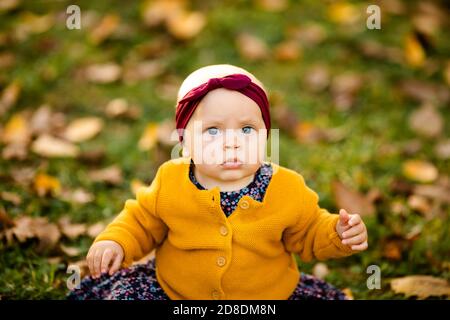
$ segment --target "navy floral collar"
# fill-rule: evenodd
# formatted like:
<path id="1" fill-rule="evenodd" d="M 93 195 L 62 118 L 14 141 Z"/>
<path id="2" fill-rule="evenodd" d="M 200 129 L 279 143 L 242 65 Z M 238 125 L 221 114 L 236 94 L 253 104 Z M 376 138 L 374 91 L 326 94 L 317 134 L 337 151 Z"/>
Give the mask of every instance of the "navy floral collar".
<path id="1" fill-rule="evenodd" d="M 270 163 L 263 163 L 258 169 L 255 174 L 252 182 L 251 182 L 245 187 L 237 191 L 220 191 L 221 202 L 221 206 L 223 211 L 227 217 L 230 216 L 235 209 L 240 199 L 245 195 L 251 196 L 254 200 L 262 202 L 267 188 L 271 179 L 273 173 L 273 169 Z M 189 171 L 189 177 L 192 183 L 200 190 L 206 190 L 197 180 L 194 173 L 194 169 L 195 165 L 192 159 L 191 160 Z"/>

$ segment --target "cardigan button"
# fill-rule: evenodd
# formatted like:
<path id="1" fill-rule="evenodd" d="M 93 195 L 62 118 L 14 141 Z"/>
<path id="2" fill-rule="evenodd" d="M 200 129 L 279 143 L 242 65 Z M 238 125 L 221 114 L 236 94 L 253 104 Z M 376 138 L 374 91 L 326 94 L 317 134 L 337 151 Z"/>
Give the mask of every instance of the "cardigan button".
<path id="1" fill-rule="evenodd" d="M 219 267 L 223 267 L 226 263 L 226 261 L 225 257 L 219 256 L 221 257 L 218 257 L 216 262 Z"/>
<path id="2" fill-rule="evenodd" d="M 221 226 L 219 230 L 221 235 L 224 236 L 226 236 L 228 234 L 228 230 L 226 226 Z"/>
<path id="3" fill-rule="evenodd" d="M 248 209 L 249 207 L 249 202 L 246 200 L 242 200 L 241 202 L 240 200 L 239 206 L 243 209 Z"/>
<path id="4" fill-rule="evenodd" d="M 220 298 L 220 294 L 217 290 L 213 290 L 211 295 L 212 297 L 212 299 L 217 300 Z"/>

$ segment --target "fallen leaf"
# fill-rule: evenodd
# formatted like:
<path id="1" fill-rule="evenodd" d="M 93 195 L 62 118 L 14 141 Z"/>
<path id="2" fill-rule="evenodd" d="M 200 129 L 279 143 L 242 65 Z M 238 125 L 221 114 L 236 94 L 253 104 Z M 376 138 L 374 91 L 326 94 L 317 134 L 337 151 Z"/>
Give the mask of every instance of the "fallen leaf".
<path id="1" fill-rule="evenodd" d="M 117 29 L 120 23 L 120 18 L 118 15 L 114 14 L 106 14 L 108 15 L 104 16 L 100 23 L 91 31 L 90 36 L 90 40 L 95 44 L 99 44 L 112 35 Z"/>
<path id="2" fill-rule="evenodd" d="M 18 7 L 19 3 L 20 5 L 20 0 L 2 0 L 4 1 L 0 2 L 0 12 L 2 11 L 4 12 L 12 10 Z"/>
<path id="3" fill-rule="evenodd" d="M 288 27 L 287 31 L 287 35 L 291 38 L 296 40 L 304 46 L 307 47 L 313 47 L 317 45 L 325 40 L 327 36 L 325 28 L 321 25 L 317 23 L 310 23 L 303 26 L 292 26 Z"/>
<path id="4" fill-rule="evenodd" d="M 306 73 L 304 78 L 304 82 L 307 88 L 314 92 L 318 92 L 322 91 L 327 88 L 330 83 L 330 73 L 327 67 L 323 65 L 315 65 L 310 68 Z"/>
<path id="5" fill-rule="evenodd" d="M 12 244 L 15 238 L 20 244 L 30 239 L 35 238 L 39 240 L 39 244 L 37 248 L 38 252 L 51 249 L 58 243 L 61 235 L 58 227 L 54 224 L 48 221 L 47 217 L 38 217 L 20 216 L 14 220 L 14 227 L 8 229 L 0 233 L 0 238 L 6 238 L 8 244 Z"/>
<path id="6" fill-rule="evenodd" d="M 17 206 L 21 204 L 22 202 L 22 200 L 18 193 L 11 192 L 5 191 L 1 191 L 0 194 L 0 198 L 1 198 L 6 201 L 10 202 Z"/>
<path id="7" fill-rule="evenodd" d="M 375 214 L 375 208 L 372 202 L 366 198 L 363 194 L 346 186 L 341 182 L 336 180 L 332 182 L 332 190 L 334 198 L 338 208 L 342 208 L 352 214 L 359 214 L 364 217 L 365 216 L 369 216 Z"/>
<path id="8" fill-rule="evenodd" d="M 445 140 L 437 142 L 434 148 L 434 152 L 439 159 L 446 160 L 450 159 L 450 139 L 446 139 L 448 140 Z"/>
<path id="9" fill-rule="evenodd" d="M 90 170 L 88 174 L 91 180 L 95 182 L 103 182 L 115 185 L 121 184 L 123 180 L 122 173 L 121 169 L 116 165 L 113 165 L 106 168 L 101 169 L 97 170 Z"/>
<path id="10" fill-rule="evenodd" d="M 49 105 L 43 104 L 45 105 L 42 105 L 34 112 L 30 121 L 30 126 L 33 133 L 34 134 L 39 135 L 45 133 L 49 133 L 52 128 L 54 123 L 53 120 L 54 120 L 52 116 L 53 116 Z"/>
<path id="11" fill-rule="evenodd" d="M 430 217 L 431 215 L 432 208 L 431 204 L 426 197 L 415 194 L 409 196 L 407 200 L 408 206 L 412 209 L 417 211 L 424 215 L 426 217 Z"/>
<path id="12" fill-rule="evenodd" d="M 241 33 L 237 38 L 236 42 L 237 48 L 241 56 L 245 59 L 252 61 L 262 60 L 267 58 L 269 54 L 269 50 L 267 45 L 264 41 L 257 37 L 248 33 Z"/>
<path id="13" fill-rule="evenodd" d="M 342 291 L 348 300 L 354 300 L 354 297 L 352 292 L 350 288 L 346 288 L 342 289 Z"/>
<path id="14" fill-rule="evenodd" d="M 107 224 L 104 222 L 99 222 L 92 225 L 87 228 L 87 235 L 92 238 L 95 238 L 105 229 Z"/>
<path id="15" fill-rule="evenodd" d="M 401 82 L 400 83 L 400 89 L 403 94 L 408 97 L 416 101 L 423 102 L 429 102 L 436 105 L 445 104 L 450 101 L 450 90 L 443 85 L 434 83 L 417 80 L 406 80 Z"/>
<path id="16" fill-rule="evenodd" d="M 5 144 L 11 144 L 15 143 L 20 144 L 28 144 L 31 137 L 31 133 L 29 125 L 27 120 L 22 113 L 13 115 L 10 119 L 6 124 L 4 128 L 1 136 L 2 140 Z"/>
<path id="17" fill-rule="evenodd" d="M 330 89 L 333 96 L 333 101 L 336 108 L 341 111 L 345 111 L 350 109 L 354 105 L 356 96 L 362 87 L 364 83 L 364 79 L 361 75 L 354 73 L 348 73 L 341 74 L 333 78 Z"/>
<path id="18" fill-rule="evenodd" d="M 414 34 L 408 34 L 405 40 L 404 51 L 405 58 L 407 63 L 412 66 L 415 67 L 419 67 L 423 65 L 425 61 L 426 57 L 425 51 L 421 45 L 417 38 Z"/>
<path id="19" fill-rule="evenodd" d="M 107 63 L 103 64 L 95 64 L 90 66 L 85 69 L 85 75 L 87 80 L 94 83 L 99 83 L 104 84 L 113 82 L 117 81 L 120 77 L 122 72 L 122 68 L 118 64 L 112 63 Z"/>
<path id="20" fill-rule="evenodd" d="M 276 59 L 280 61 L 293 61 L 298 60 L 301 54 L 300 46 L 299 45 L 297 41 L 293 40 L 289 40 L 281 43 L 276 46 L 274 50 L 274 54 Z"/>
<path id="21" fill-rule="evenodd" d="M 14 226 L 14 222 L 13 220 L 7 213 L 4 209 L 4 208 L 0 206 L 0 231 L 6 229 L 10 228 Z"/>
<path id="22" fill-rule="evenodd" d="M 424 275 L 412 275 L 406 277 L 391 279 L 391 287 L 394 292 L 403 294 L 408 297 L 412 296 L 416 296 L 420 299 L 425 299 L 432 296 L 438 297 L 445 296 L 447 297 L 450 296 L 450 287 L 448 281 L 445 279 Z"/>
<path id="23" fill-rule="evenodd" d="M 76 157 L 80 152 L 79 147 L 71 143 L 54 137 L 47 134 L 43 134 L 36 139 L 33 143 L 31 148 L 33 152 L 39 155 L 50 158 L 57 157 Z"/>
<path id="24" fill-rule="evenodd" d="M 165 23 L 171 17 L 185 10 L 185 2 L 181 0 L 147 0 L 142 4 L 141 9 L 141 15 L 145 25 L 152 27 Z"/>
<path id="25" fill-rule="evenodd" d="M 152 149 L 155 145 L 157 141 L 158 135 L 158 123 L 153 122 L 148 124 L 143 133 L 138 143 L 138 146 L 141 151 L 146 151 Z"/>
<path id="26" fill-rule="evenodd" d="M 61 230 L 61 233 L 68 238 L 72 240 L 73 240 L 85 234 L 87 230 L 86 224 L 72 223 L 70 217 L 66 216 L 63 216 L 65 217 L 61 217 L 58 221 L 58 224 Z"/>
<path id="27" fill-rule="evenodd" d="M 403 163 L 402 169 L 404 176 L 412 180 L 424 183 L 432 182 L 438 178 L 438 172 L 435 166 L 429 162 L 418 160 L 408 160 Z"/>
<path id="28" fill-rule="evenodd" d="M 350 3 L 342 1 L 337 2 L 333 3 L 328 6 L 328 15 L 331 21 L 341 24 L 345 25 L 349 25 L 353 24 L 358 21 L 361 17 L 361 11 L 354 5 Z"/>
<path id="29" fill-rule="evenodd" d="M 198 35 L 206 24 L 206 19 L 203 13 L 199 12 L 180 11 L 169 16 L 166 22 L 167 28 L 171 35 L 178 39 L 183 40 L 188 40 Z"/>
<path id="30" fill-rule="evenodd" d="M 416 185 L 415 187 L 414 185 L 413 193 L 419 196 L 423 196 L 431 199 L 446 203 L 446 204 L 450 204 L 450 188 L 445 186 L 435 185 Z"/>
<path id="31" fill-rule="evenodd" d="M 15 105 L 19 97 L 21 90 L 21 86 L 19 82 L 18 81 L 14 81 L 4 89 L 0 98 L 0 116 L 7 112 L 11 107 Z"/>
<path id="32" fill-rule="evenodd" d="M 316 263 L 313 268 L 313 275 L 318 278 L 323 280 L 330 272 L 328 266 L 324 263 L 322 262 L 318 262 L 320 263 Z"/>
<path id="33" fill-rule="evenodd" d="M 66 255 L 70 257 L 75 257 L 80 255 L 81 254 L 81 250 L 77 247 L 69 246 L 65 246 L 64 244 L 60 244 L 60 246 L 59 246 L 62 252 Z"/>
<path id="34" fill-rule="evenodd" d="M 138 63 L 126 65 L 124 69 L 123 77 L 123 81 L 127 84 L 131 84 L 136 83 L 140 81 L 148 80 L 156 77 L 164 73 L 165 67 L 160 61 L 156 60 L 152 61 L 142 61 Z"/>
<path id="35" fill-rule="evenodd" d="M 437 111 L 435 107 L 429 103 L 426 103 L 412 113 L 409 118 L 409 125 L 412 130 L 417 133 L 423 136 L 430 138 L 435 138 L 441 134 L 444 126 L 444 123 L 441 114 Z"/>
<path id="36" fill-rule="evenodd" d="M 90 139 L 97 135 L 101 131 L 103 127 L 104 123 L 102 119 L 97 117 L 86 117 L 84 118 L 80 118 L 73 121 L 69 124 L 63 135 L 66 139 L 72 142 L 82 142 Z"/>
<path id="37" fill-rule="evenodd" d="M 79 204 L 85 204 L 93 201 L 94 199 L 94 195 L 80 188 L 76 188 L 78 189 L 72 190 L 64 189 L 61 194 L 60 198 L 68 202 Z"/>
<path id="38" fill-rule="evenodd" d="M 61 189 L 61 185 L 58 179 L 52 176 L 43 173 L 39 173 L 35 176 L 34 185 L 34 189 L 38 195 L 38 196 L 43 197 L 47 195 L 51 195 L 55 196 L 60 194 Z"/>
<path id="39" fill-rule="evenodd" d="M 257 6 L 266 11 L 271 12 L 279 12 L 283 11 L 287 8 L 289 4 L 287 0 L 257 0 L 256 2 Z"/>

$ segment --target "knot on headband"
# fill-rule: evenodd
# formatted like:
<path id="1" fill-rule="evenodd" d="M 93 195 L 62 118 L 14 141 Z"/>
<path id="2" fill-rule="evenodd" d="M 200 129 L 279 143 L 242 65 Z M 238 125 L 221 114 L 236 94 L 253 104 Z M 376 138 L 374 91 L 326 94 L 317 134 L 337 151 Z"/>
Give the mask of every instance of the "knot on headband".
<path id="1" fill-rule="evenodd" d="M 176 110 L 176 127 L 178 131 L 180 143 L 183 139 L 182 131 L 186 128 L 188 122 L 202 99 L 211 91 L 219 88 L 223 88 L 240 92 L 256 102 L 260 109 L 268 134 L 270 129 L 270 118 L 269 103 L 266 95 L 263 89 L 251 81 L 249 76 L 242 74 L 233 74 L 219 78 L 211 78 L 205 83 L 191 90 L 178 102 Z"/>

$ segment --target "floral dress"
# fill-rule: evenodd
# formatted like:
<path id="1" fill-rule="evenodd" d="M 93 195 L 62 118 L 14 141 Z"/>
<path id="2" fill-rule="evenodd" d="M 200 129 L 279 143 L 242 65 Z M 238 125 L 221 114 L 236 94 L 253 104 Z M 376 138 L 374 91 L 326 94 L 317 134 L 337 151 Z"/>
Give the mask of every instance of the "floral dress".
<path id="1" fill-rule="evenodd" d="M 106 273 L 101 275 L 98 279 L 94 279 L 89 276 L 85 277 L 80 284 L 80 288 L 69 292 L 67 298 L 74 300 L 166 300 L 170 299 L 160 286 L 157 280 L 155 270 L 155 258 L 144 264 L 137 264 L 130 267 L 122 269 L 110 276 Z M 245 195 L 247 195 L 258 201 L 262 201 L 274 171 L 269 163 L 265 163 L 256 171 L 253 181 L 243 188 L 237 191 L 224 192 L 220 192 L 221 200 L 221 207 L 224 213 L 227 217 L 231 215 L 235 209 L 240 199 Z M 347 298 L 344 293 L 330 284 L 311 275 L 301 273 L 301 278 L 295 290 L 288 299 L 291 300 L 343 300 Z M 190 180 L 201 190 L 206 189 L 196 180 L 194 172 L 195 164 L 191 161 L 189 173 Z"/>

